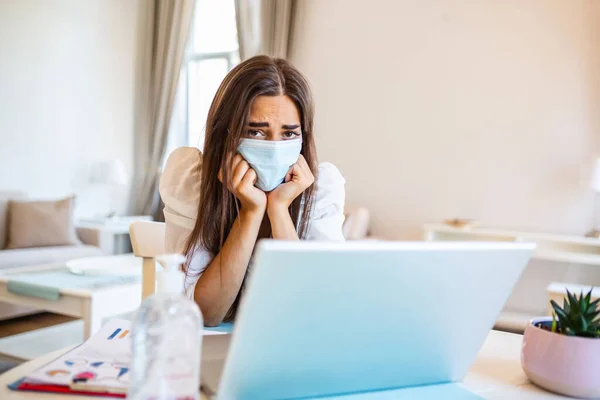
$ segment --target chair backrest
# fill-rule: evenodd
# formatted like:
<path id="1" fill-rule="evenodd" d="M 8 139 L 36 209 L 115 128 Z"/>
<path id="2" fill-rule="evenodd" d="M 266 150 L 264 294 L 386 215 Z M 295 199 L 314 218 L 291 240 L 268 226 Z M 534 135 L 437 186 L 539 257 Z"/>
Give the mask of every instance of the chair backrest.
<path id="1" fill-rule="evenodd" d="M 347 207 L 345 211 L 345 219 L 342 229 L 345 240 L 361 240 L 366 238 L 369 232 L 370 218 L 370 213 L 366 208 L 360 207 Z"/>
<path id="2" fill-rule="evenodd" d="M 133 250 L 135 256 L 143 258 L 142 281 L 142 300 L 151 295 L 155 292 L 156 277 L 155 268 L 155 257 L 165 253 L 165 224 L 161 222 L 137 221 L 131 224 L 129 229 L 131 242 Z M 343 227 L 343 231 L 344 237 L 348 240 L 359 240 L 363 239 L 367 236 L 369 228 L 370 216 L 369 211 L 365 208 L 359 207 L 347 208 L 345 213 L 346 217 Z"/>
<path id="3" fill-rule="evenodd" d="M 142 277 L 142 300 L 151 295 L 155 292 L 156 278 L 156 268 L 155 257 L 165 253 L 165 224 L 160 222 L 140 221 L 136 221 L 131 224 L 129 229 L 131 242 L 133 250 L 135 256 L 143 258 Z"/>

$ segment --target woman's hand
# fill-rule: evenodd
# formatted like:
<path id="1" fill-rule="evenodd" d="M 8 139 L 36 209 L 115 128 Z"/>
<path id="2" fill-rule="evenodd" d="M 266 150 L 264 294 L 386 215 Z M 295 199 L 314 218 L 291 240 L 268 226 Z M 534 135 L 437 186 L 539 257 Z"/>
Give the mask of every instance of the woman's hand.
<path id="1" fill-rule="evenodd" d="M 266 209 L 267 201 L 266 193 L 254 186 L 257 180 L 257 176 L 255 171 L 250 166 L 243 158 L 240 154 L 236 154 L 233 159 L 231 169 L 232 173 L 232 177 L 231 181 L 228 185 L 228 189 L 237 197 L 241 204 L 241 209 L 246 211 L 263 215 Z M 223 184 L 222 170 L 220 170 L 218 177 Z"/>
<path id="2" fill-rule="evenodd" d="M 303 155 L 300 155 L 296 163 L 290 167 L 283 183 L 267 195 L 267 206 L 269 210 L 274 209 L 274 208 L 287 210 L 293 201 L 310 186 L 314 183 L 315 179 Z"/>

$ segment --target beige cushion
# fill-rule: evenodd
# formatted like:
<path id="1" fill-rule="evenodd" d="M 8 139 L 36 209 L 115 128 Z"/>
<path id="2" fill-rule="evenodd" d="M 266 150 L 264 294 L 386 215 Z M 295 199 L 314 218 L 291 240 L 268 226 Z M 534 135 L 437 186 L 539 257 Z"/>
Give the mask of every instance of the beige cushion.
<path id="1" fill-rule="evenodd" d="M 0 272 L 6 269 L 20 267 L 41 265 L 46 264 L 63 263 L 70 260 L 80 258 L 91 256 L 100 256 L 104 255 L 101 249 L 95 246 L 83 245 L 75 246 L 55 246 L 36 248 L 5 250 L 0 250 Z"/>
<path id="2" fill-rule="evenodd" d="M 73 207 L 74 197 L 70 197 L 57 201 L 8 201 L 8 242 L 6 248 L 11 249 L 79 244 L 74 225 Z"/>
<path id="3" fill-rule="evenodd" d="M 26 195 L 22 192 L 12 191 L 0 191 L 0 249 L 4 248 L 6 244 L 6 240 L 7 236 L 6 232 L 8 228 L 7 221 L 7 212 L 8 204 L 9 200 L 22 200 L 26 199 Z"/>

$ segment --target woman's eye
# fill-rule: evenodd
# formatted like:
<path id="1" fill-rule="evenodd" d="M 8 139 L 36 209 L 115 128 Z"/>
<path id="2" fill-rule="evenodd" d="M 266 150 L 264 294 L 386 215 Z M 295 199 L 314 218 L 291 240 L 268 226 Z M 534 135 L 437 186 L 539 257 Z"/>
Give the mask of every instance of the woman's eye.
<path id="1" fill-rule="evenodd" d="M 298 132 L 292 131 L 287 131 L 283 133 L 283 136 L 286 138 L 294 138 L 299 136 L 300 134 Z"/>
<path id="2" fill-rule="evenodd" d="M 258 130 L 249 130 L 247 133 L 248 136 L 253 137 L 257 137 L 264 136 L 262 132 Z"/>

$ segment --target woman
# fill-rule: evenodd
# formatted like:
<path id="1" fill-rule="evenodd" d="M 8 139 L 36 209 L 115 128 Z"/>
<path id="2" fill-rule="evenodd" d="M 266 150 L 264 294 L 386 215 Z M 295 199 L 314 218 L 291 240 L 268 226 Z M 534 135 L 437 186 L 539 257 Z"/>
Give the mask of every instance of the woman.
<path id="1" fill-rule="evenodd" d="M 264 238 L 287 240 L 343 240 L 344 179 L 332 164 L 323 163 L 318 166 L 313 134 L 313 102 L 307 81 L 287 60 L 258 56 L 238 64 L 223 80 L 211 105 L 207 120 L 203 155 L 197 148 L 186 147 L 175 150 L 168 159 L 160 186 L 166 222 L 166 251 L 186 254 L 186 292 L 200 306 L 206 326 L 214 326 L 234 318 L 257 240 Z"/>

